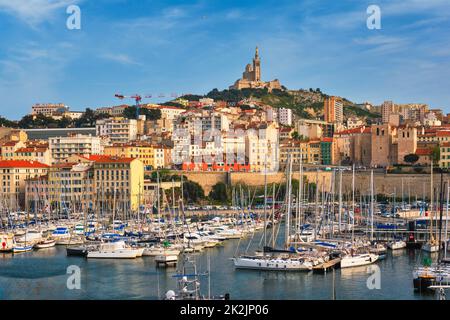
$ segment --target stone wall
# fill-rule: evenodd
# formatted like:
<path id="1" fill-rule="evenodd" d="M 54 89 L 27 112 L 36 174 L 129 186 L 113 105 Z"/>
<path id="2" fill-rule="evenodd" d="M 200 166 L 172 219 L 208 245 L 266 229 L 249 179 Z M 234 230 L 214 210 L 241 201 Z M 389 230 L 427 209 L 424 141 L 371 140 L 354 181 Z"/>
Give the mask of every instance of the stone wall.
<path id="1" fill-rule="evenodd" d="M 374 182 L 375 194 L 383 194 L 388 196 L 396 192 L 398 198 L 401 196 L 402 182 L 403 179 L 403 191 L 405 198 L 409 194 L 413 200 L 416 196 L 421 199 L 424 193 L 426 197 L 430 197 L 430 174 L 396 174 L 374 173 Z M 264 174 L 256 173 L 233 172 L 228 174 L 223 172 L 184 172 L 188 179 L 197 182 L 202 186 L 206 195 L 211 191 L 212 186 L 219 182 L 235 185 L 241 183 L 251 186 L 264 186 Z M 319 189 L 321 189 L 324 182 L 324 189 L 329 191 L 333 172 L 319 172 L 309 171 L 304 173 L 309 182 L 315 182 L 317 175 L 319 184 Z M 370 194 L 370 171 L 356 173 L 355 178 L 355 188 L 357 193 Z M 342 189 L 343 193 L 350 195 L 352 186 L 352 175 L 350 171 L 343 172 L 343 184 Z M 267 184 L 278 183 L 285 181 L 285 174 L 281 172 L 267 175 Z M 439 193 L 440 174 L 434 174 L 434 186 Z M 336 193 L 338 190 L 339 173 L 336 173 L 335 181 L 336 185 Z M 444 182 L 450 179 L 450 174 L 444 174 Z M 293 179 L 299 179 L 298 172 L 294 172 Z"/>

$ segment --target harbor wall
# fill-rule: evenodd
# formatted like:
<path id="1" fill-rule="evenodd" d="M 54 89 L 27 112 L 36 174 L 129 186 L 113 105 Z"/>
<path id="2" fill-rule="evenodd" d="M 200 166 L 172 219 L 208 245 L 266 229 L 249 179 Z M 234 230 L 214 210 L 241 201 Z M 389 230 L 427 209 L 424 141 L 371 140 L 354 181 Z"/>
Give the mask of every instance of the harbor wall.
<path id="1" fill-rule="evenodd" d="M 390 197 L 395 192 L 401 198 L 402 186 L 403 179 L 403 191 L 404 197 L 410 196 L 413 200 L 416 196 L 421 199 L 424 194 L 428 199 L 430 196 L 430 174 L 389 174 L 377 172 L 374 175 L 374 188 L 375 194 L 382 194 Z M 190 180 L 197 182 L 203 187 L 205 194 L 209 193 L 214 185 L 219 182 L 234 185 L 242 183 L 251 186 L 264 186 L 264 174 L 260 173 L 230 172 L 232 173 L 218 172 L 184 172 L 183 174 Z M 328 191 L 330 189 L 331 181 L 335 180 L 335 191 L 338 192 L 339 173 L 323 171 L 319 172 L 309 171 L 303 174 L 309 182 L 315 182 L 317 176 L 319 189 L 322 190 L 322 184 L 324 184 L 324 189 Z M 355 173 L 355 189 L 357 193 L 370 194 L 370 171 L 364 171 Z M 350 195 L 352 186 L 352 174 L 349 170 L 343 173 L 342 182 L 342 192 Z M 267 175 L 267 184 L 284 182 L 286 178 L 284 172 L 280 172 Z M 434 181 L 435 194 L 439 194 L 440 174 L 435 174 L 433 179 Z M 444 182 L 450 179 L 450 174 L 444 174 Z M 293 178 L 298 180 L 299 174 L 295 171 Z M 333 173 L 335 176 L 333 180 Z"/>

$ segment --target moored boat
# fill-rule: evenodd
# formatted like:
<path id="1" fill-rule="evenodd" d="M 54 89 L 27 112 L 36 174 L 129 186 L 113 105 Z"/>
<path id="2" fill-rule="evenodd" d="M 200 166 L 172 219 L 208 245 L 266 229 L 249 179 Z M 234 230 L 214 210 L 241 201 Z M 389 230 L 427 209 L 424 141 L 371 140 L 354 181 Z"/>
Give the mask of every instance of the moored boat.
<path id="1" fill-rule="evenodd" d="M 43 249 L 50 248 L 55 246 L 56 242 L 54 239 L 48 239 L 41 241 L 35 244 L 35 248 L 38 249 Z"/>

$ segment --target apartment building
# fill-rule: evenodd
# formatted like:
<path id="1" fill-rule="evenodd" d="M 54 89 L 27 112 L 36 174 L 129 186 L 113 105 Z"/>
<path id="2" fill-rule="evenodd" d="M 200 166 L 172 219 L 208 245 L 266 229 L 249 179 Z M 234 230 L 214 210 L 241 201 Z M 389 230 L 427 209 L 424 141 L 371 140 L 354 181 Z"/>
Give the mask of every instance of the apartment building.
<path id="1" fill-rule="evenodd" d="M 97 206 L 104 208 L 111 208 L 115 205 L 117 209 L 124 211 L 129 210 L 137 211 L 140 203 L 143 201 L 144 183 L 144 165 L 139 159 L 125 158 L 103 157 L 93 163 L 94 175 L 94 190 L 96 197 Z"/>
<path id="2" fill-rule="evenodd" d="M 280 108 L 278 111 L 279 116 L 278 117 L 279 122 L 281 125 L 290 126 L 292 125 L 293 118 L 292 114 L 292 110 L 287 108 Z"/>
<path id="3" fill-rule="evenodd" d="M 36 161 L 12 160 L 0 160 L 0 196 L 7 204 L 11 208 L 15 208 L 24 207 L 25 201 L 25 190 L 26 180 L 32 178 L 41 176 L 46 174 L 48 170 L 48 166 Z"/>
<path id="4" fill-rule="evenodd" d="M 136 119 L 129 119 L 121 117 L 116 117 L 114 118 L 109 118 L 97 120 L 96 125 L 96 135 L 99 137 L 105 137 L 105 136 L 110 138 L 111 143 L 127 143 L 137 139 L 138 131 L 138 124 Z"/>
<path id="5" fill-rule="evenodd" d="M 343 123 L 343 103 L 337 98 L 339 97 L 332 96 L 324 99 L 324 118 L 325 122 L 341 124 Z"/>
<path id="6" fill-rule="evenodd" d="M 51 153 L 53 163 L 56 163 L 64 161 L 67 158 L 74 155 L 79 155 L 86 156 L 99 154 L 103 154 L 103 148 L 102 139 L 98 137 L 87 135 L 76 134 L 71 136 L 65 137 L 57 137 L 49 138 L 49 146 Z"/>

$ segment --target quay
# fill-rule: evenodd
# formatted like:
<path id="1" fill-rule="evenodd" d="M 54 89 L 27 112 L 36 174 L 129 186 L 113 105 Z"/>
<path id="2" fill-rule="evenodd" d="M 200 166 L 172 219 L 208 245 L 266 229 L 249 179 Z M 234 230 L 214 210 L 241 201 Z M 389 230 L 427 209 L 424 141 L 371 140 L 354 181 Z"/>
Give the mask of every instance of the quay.
<path id="1" fill-rule="evenodd" d="M 333 268 L 338 268 L 340 264 L 341 260 L 341 258 L 337 258 L 333 259 L 318 265 L 313 267 L 313 272 L 318 273 L 325 273 Z"/>

